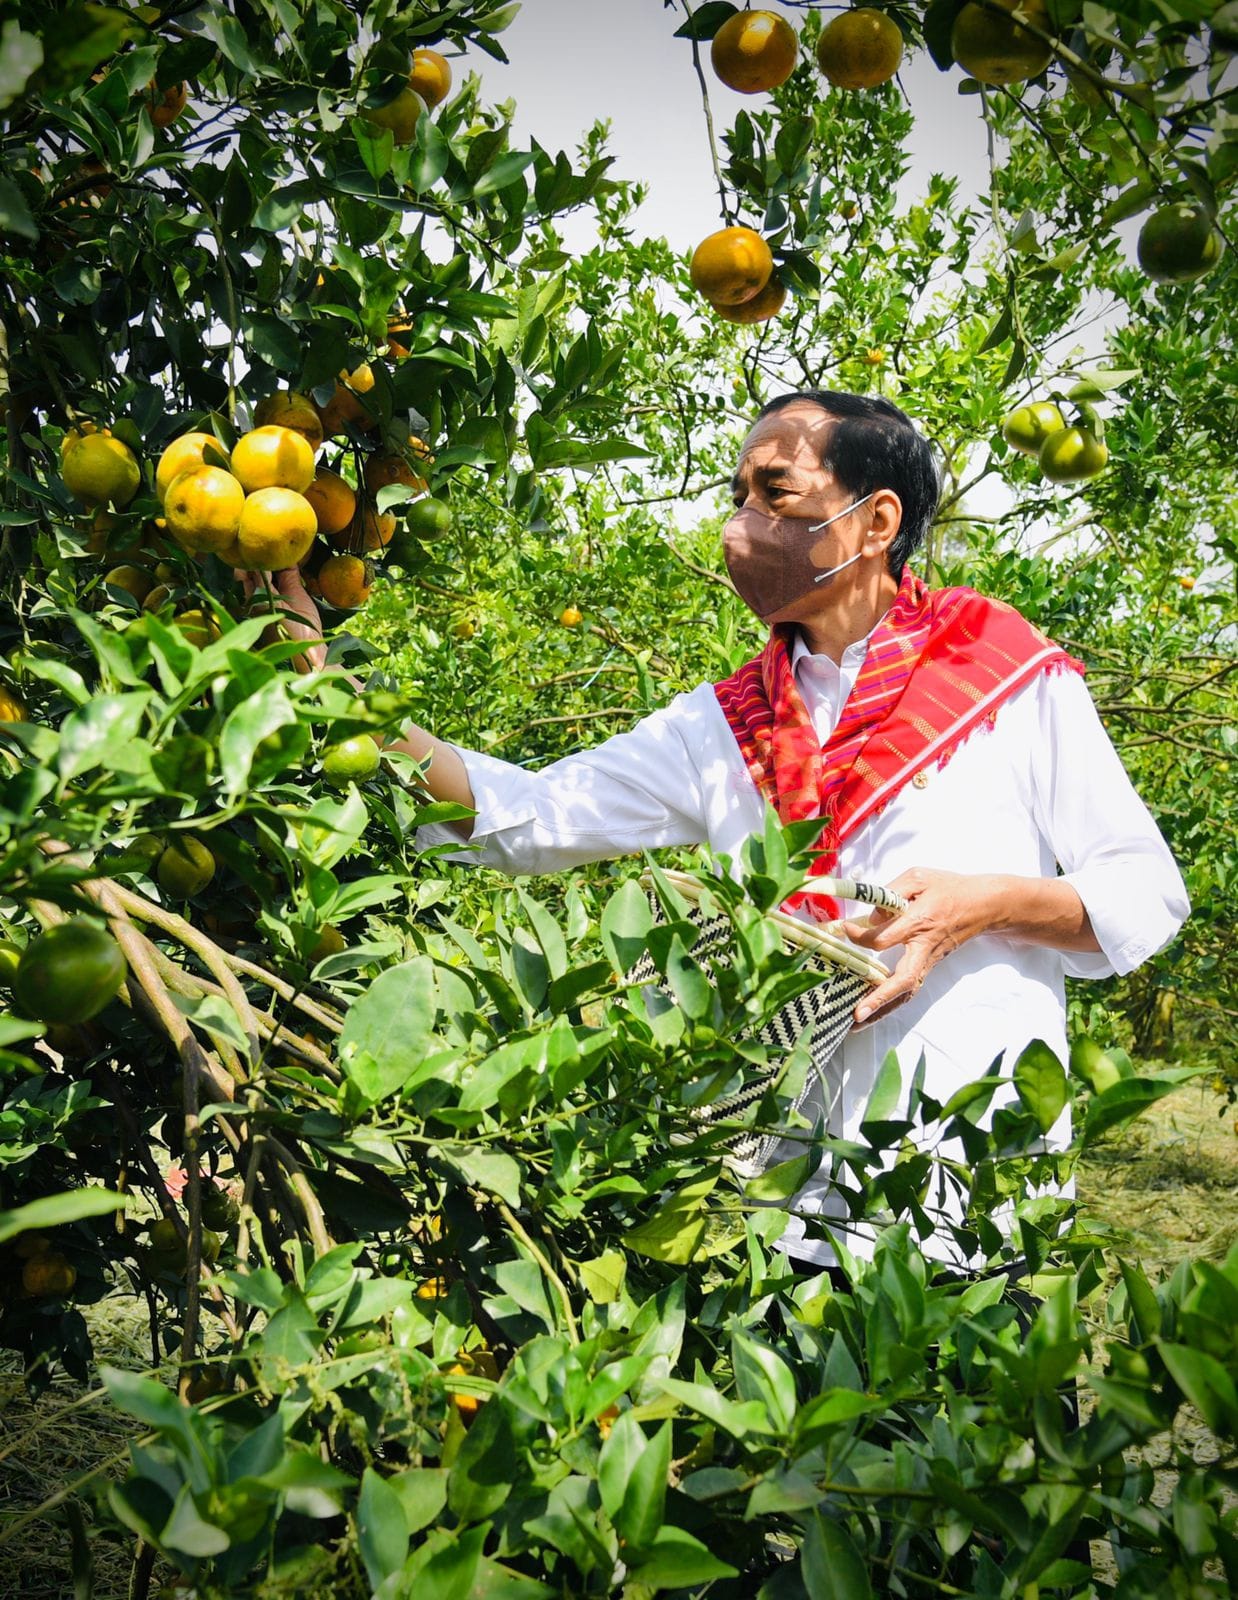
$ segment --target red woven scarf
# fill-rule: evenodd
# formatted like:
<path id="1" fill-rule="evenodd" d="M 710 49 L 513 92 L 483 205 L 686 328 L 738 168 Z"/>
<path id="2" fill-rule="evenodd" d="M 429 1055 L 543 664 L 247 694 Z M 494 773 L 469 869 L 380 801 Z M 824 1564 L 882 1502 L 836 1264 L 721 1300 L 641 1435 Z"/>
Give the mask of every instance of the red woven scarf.
<path id="1" fill-rule="evenodd" d="M 1011 607 L 963 587 L 933 590 L 906 568 L 895 601 L 876 628 L 852 692 L 826 745 L 822 747 L 794 679 L 789 646 L 795 625 L 775 626 L 763 651 L 714 690 L 755 782 L 785 823 L 819 816 L 825 823 L 811 870 L 813 876 L 834 874 L 842 842 L 883 808 L 919 770 L 946 762 L 974 727 L 991 720 L 999 706 L 1041 670 L 1085 670 Z M 831 920 L 840 914 L 836 901 L 807 890 L 787 902 L 792 907 L 804 902 L 815 919 Z"/>

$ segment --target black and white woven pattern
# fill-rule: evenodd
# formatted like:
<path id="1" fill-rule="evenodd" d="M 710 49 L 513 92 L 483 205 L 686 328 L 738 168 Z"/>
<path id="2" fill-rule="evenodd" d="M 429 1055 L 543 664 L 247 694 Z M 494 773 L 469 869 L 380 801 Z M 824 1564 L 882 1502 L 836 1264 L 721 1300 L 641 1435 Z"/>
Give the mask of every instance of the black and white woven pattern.
<path id="1" fill-rule="evenodd" d="M 823 1081 L 830 1060 L 851 1027 L 854 1007 L 873 981 L 816 953 L 811 953 L 806 963 L 809 970 L 821 973 L 821 983 L 787 1003 L 763 1027 L 741 1036 L 778 1052 L 775 1061 L 766 1071 L 758 1071 L 736 1092 L 689 1113 L 697 1129 L 676 1136 L 675 1143 L 689 1143 L 699 1131 L 718 1122 L 738 1119 L 778 1084 L 795 1043 L 809 1030 L 810 1071 L 792 1109 L 799 1110 L 811 1091 L 814 1077 Z M 780 1136 L 779 1132 L 739 1132 L 725 1142 L 724 1162 L 740 1176 L 748 1179 L 763 1170 Z M 698 963 L 726 942 L 731 932 L 731 921 L 724 913 L 707 919 L 697 905 L 690 905 L 686 915 L 699 930 L 691 952 Z M 628 973 L 626 982 L 633 985 L 655 984 L 663 994 L 671 993 L 646 952 Z M 652 891 L 648 897 L 655 924 L 667 921 L 660 899 Z"/>

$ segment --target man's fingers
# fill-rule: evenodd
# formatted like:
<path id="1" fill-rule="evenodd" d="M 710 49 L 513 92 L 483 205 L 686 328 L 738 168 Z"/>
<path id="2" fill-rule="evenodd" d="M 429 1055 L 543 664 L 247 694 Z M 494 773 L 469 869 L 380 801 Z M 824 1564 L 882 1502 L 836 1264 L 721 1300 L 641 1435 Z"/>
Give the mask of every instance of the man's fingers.
<path id="1" fill-rule="evenodd" d="M 854 1015 L 855 1026 L 859 1027 L 872 1023 L 913 998 L 923 985 L 925 973 L 918 966 L 896 969 L 889 979 L 872 990 L 857 1005 Z"/>

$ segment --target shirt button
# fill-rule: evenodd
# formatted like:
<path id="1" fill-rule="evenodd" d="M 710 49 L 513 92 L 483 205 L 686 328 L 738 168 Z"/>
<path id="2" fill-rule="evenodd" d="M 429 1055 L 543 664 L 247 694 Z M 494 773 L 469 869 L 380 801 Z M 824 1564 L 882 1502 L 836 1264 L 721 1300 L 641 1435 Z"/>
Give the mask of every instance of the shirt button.
<path id="1" fill-rule="evenodd" d="M 914 787 L 921 790 L 927 787 L 929 780 L 928 774 L 925 770 L 920 770 L 912 777 L 912 783 Z"/>

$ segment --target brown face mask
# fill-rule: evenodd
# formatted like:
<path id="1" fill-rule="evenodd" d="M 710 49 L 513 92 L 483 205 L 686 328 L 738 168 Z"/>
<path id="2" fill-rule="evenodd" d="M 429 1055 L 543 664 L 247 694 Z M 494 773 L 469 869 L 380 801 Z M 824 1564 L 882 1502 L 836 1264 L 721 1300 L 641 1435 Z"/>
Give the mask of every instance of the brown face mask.
<path id="1" fill-rule="evenodd" d="M 870 493 L 823 521 L 766 514 L 752 507 L 742 509 L 726 524 L 723 534 L 724 557 L 730 577 L 741 599 L 762 621 L 773 622 L 786 607 L 816 592 L 822 582 L 860 559 L 860 552 L 835 567 L 822 566 L 828 556 L 828 540 L 814 536 L 870 499 Z"/>

